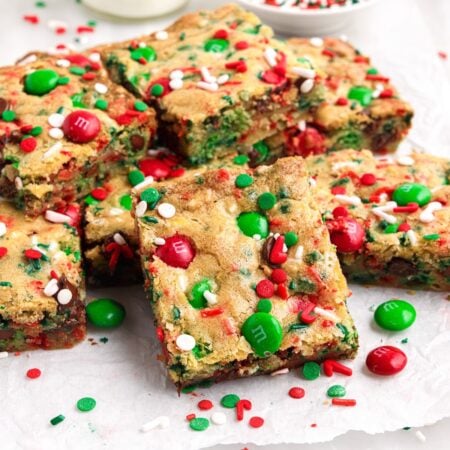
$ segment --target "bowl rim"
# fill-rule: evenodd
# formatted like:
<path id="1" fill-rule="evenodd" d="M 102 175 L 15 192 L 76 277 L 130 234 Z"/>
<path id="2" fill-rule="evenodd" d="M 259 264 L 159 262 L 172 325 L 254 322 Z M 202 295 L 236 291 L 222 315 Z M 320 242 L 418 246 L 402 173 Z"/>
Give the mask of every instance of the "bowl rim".
<path id="1" fill-rule="evenodd" d="M 329 16 L 343 14 L 364 9 L 374 5 L 381 0 L 369 0 L 353 5 L 347 7 L 331 8 L 333 9 L 327 8 L 315 10 L 304 10 L 300 9 L 296 10 L 290 9 L 276 8 L 270 5 L 261 4 L 254 2 L 251 0 L 236 0 L 240 3 L 246 6 L 263 12 L 287 16 L 302 17 L 312 17 Z"/>

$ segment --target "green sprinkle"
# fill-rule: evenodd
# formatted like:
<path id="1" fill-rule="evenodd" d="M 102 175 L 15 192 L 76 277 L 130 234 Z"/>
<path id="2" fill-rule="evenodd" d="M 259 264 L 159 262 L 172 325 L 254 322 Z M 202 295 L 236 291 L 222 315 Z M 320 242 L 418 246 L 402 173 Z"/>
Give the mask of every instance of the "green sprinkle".
<path id="1" fill-rule="evenodd" d="M 390 234 L 397 233 L 399 225 L 400 224 L 388 224 L 384 229 L 384 233 L 386 234 Z"/>
<path id="2" fill-rule="evenodd" d="M 238 155 L 233 159 L 233 163 L 237 165 L 242 165 L 246 164 L 249 160 L 249 157 L 246 155 Z"/>
<path id="3" fill-rule="evenodd" d="M 203 431 L 207 429 L 209 427 L 210 423 L 208 419 L 199 417 L 200 418 L 195 418 L 190 421 L 189 425 L 192 430 L 199 431 Z"/>
<path id="4" fill-rule="evenodd" d="M 148 107 L 144 102 L 137 100 L 136 102 L 135 100 L 134 106 L 135 110 L 142 112 L 147 110 L 148 108 Z"/>
<path id="5" fill-rule="evenodd" d="M 239 402 L 240 398 L 238 395 L 234 394 L 226 394 L 220 401 L 221 405 L 226 408 L 235 408 L 236 404 Z"/>
<path id="6" fill-rule="evenodd" d="M 430 241 L 434 241 L 439 239 L 440 237 L 440 235 L 436 233 L 432 234 L 425 235 L 424 234 L 423 239 Z"/>
<path id="7" fill-rule="evenodd" d="M 294 323 L 289 326 L 288 331 L 293 331 L 301 329 L 305 329 L 309 327 L 309 325 L 301 323 Z"/>
<path id="8" fill-rule="evenodd" d="M 408 338 L 405 338 L 400 341 L 402 344 L 407 344 L 408 342 Z"/>
<path id="9" fill-rule="evenodd" d="M 76 66 L 74 66 L 69 68 L 69 72 L 75 75 L 79 75 L 80 76 L 86 73 L 86 70 L 84 68 Z"/>
<path id="10" fill-rule="evenodd" d="M 288 232 L 284 235 L 285 239 L 285 243 L 287 247 L 291 247 L 297 243 L 298 241 L 298 237 L 296 233 L 292 232 Z"/>
<path id="11" fill-rule="evenodd" d="M 97 99 L 95 103 L 95 107 L 101 110 L 105 111 L 108 107 L 108 102 L 106 100 L 102 99 Z"/>
<path id="12" fill-rule="evenodd" d="M 344 386 L 340 385 L 334 385 L 329 388 L 328 387 L 327 393 L 328 397 L 334 398 L 335 397 L 345 397 L 346 394 L 346 390 Z"/>
<path id="13" fill-rule="evenodd" d="M 156 83 L 158 84 L 154 84 L 151 89 L 151 95 L 158 97 L 162 95 L 164 92 L 164 87 L 160 84 Z"/>
<path id="14" fill-rule="evenodd" d="M 90 397 L 85 397 L 80 399 L 79 399 L 77 403 L 77 407 L 79 411 L 86 412 L 90 411 L 94 409 L 96 405 L 96 400 Z"/>
<path id="15" fill-rule="evenodd" d="M 50 420 L 50 423 L 54 426 L 58 425 L 60 423 L 65 420 L 65 416 L 63 415 L 58 415 Z"/>
<path id="16" fill-rule="evenodd" d="M 257 311 L 259 312 L 263 312 L 270 313 L 272 308 L 272 304 L 270 300 L 268 299 L 260 299 L 257 305 Z"/>
<path id="17" fill-rule="evenodd" d="M 70 82 L 70 78 L 68 77 L 60 77 L 57 82 L 58 85 L 66 85 Z"/>
<path id="18" fill-rule="evenodd" d="M 181 392 L 185 394 L 192 393 L 190 392 L 196 391 L 194 390 L 198 387 L 195 384 L 193 385 L 187 386 L 183 388 L 182 388 Z"/>
<path id="19" fill-rule="evenodd" d="M 99 341 L 105 344 L 110 340 L 106 337 L 103 337 L 99 339 Z"/>
<path id="20" fill-rule="evenodd" d="M 257 202 L 259 207 L 263 210 L 267 210 L 272 209 L 275 205 L 277 200 L 275 195 L 269 192 L 268 192 L 261 194 L 258 198 Z"/>
<path id="21" fill-rule="evenodd" d="M 145 180 L 145 176 L 142 171 L 138 170 L 131 170 L 128 175 L 128 179 L 129 181 L 132 186 L 136 186 L 137 185 Z"/>
<path id="22" fill-rule="evenodd" d="M 6 122 L 10 122 L 16 119 L 16 114 L 14 111 L 10 110 L 4 110 L 2 114 L 2 119 Z"/>
<path id="23" fill-rule="evenodd" d="M 40 126 L 36 126 L 35 128 L 34 126 L 30 132 L 30 134 L 33 136 L 37 136 L 41 134 L 43 130 L 44 129 Z"/>
<path id="24" fill-rule="evenodd" d="M 87 25 L 91 27 L 95 27 L 97 24 L 97 22 L 96 21 L 91 19 L 92 20 L 88 20 Z"/>
<path id="25" fill-rule="evenodd" d="M 378 74 L 378 70 L 375 68 L 369 68 L 366 73 L 370 75 L 374 75 Z"/>
<path id="26" fill-rule="evenodd" d="M 253 181 L 253 177 L 247 174 L 241 174 L 237 176 L 235 182 L 236 187 L 240 188 L 244 188 L 249 186 L 252 185 Z"/>
<path id="27" fill-rule="evenodd" d="M 129 211 L 132 209 L 132 200 L 131 195 L 127 194 L 125 194 L 120 198 L 119 202 L 122 208 Z"/>
<path id="28" fill-rule="evenodd" d="M 12 283 L 8 281 L 0 281 L 0 287 L 12 287 Z"/>
<path id="29" fill-rule="evenodd" d="M 46 7 L 46 3 L 43 1 L 37 1 L 36 0 L 35 5 L 38 8 L 42 8 Z"/>
<path id="30" fill-rule="evenodd" d="M 315 362 L 308 362 L 306 363 L 305 363 L 302 369 L 303 375 L 305 379 L 309 380 L 313 380 L 317 379 L 320 375 L 320 365 Z"/>
<path id="31" fill-rule="evenodd" d="M 141 200 L 145 201 L 149 204 L 150 208 L 152 204 L 154 208 L 154 204 L 159 200 L 160 196 L 159 192 L 154 188 L 148 188 L 141 192 L 140 197 Z"/>
<path id="32" fill-rule="evenodd" d="M 84 200 L 85 204 L 90 205 L 88 206 L 96 205 L 100 202 L 99 201 L 93 197 L 90 194 L 86 196 Z"/>

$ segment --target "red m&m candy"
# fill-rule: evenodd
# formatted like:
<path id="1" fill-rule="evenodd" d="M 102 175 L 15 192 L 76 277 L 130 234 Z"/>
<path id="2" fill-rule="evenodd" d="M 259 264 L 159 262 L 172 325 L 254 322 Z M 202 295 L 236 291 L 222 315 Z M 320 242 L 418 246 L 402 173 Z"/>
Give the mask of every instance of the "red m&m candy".
<path id="1" fill-rule="evenodd" d="M 168 265 L 174 267 L 186 269 L 190 264 L 196 255 L 195 249 L 189 238 L 183 235 L 177 234 L 165 239 L 165 244 L 158 247 L 155 252 L 156 256 L 157 256 Z"/>
<path id="2" fill-rule="evenodd" d="M 380 346 L 370 352 L 366 359 L 366 364 L 369 370 L 373 373 L 379 375 L 387 376 L 396 374 L 403 370 L 407 363 L 407 356 L 398 348 L 391 346 Z"/>
<path id="3" fill-rule="evenodd" d="M 157 159 L 153 159 L 149 158 L 150 159 L 145 159 L 139 162 L 139 167 L 146 177 L 151 176 L 156 180 L 163 179 L 168 177 L 171 171 L 171 169 L 169 165 L 162 161 Z"/>
<path id="4" fill-rule="evenodd" d="M 101 127 L 99 119 L 93 114 L 87 111 L 78 110 L 69 114 L 64 121 L 62 127 L 65 137 L 71 141 L 77 143 L 86 143 L 91 141 L 96 138 L 100 131 Z"/>
<path id="5" fill-rule="evenodd" d="M 363 245 L 365 238 L 365 233 L 363 227 L 355 220 L 351 218 L 342 216 L 331 225 L 330 234 L 331 241 L 337 248 L 338 252 L 345 253 L 350 253 L 359 250 Z"/>

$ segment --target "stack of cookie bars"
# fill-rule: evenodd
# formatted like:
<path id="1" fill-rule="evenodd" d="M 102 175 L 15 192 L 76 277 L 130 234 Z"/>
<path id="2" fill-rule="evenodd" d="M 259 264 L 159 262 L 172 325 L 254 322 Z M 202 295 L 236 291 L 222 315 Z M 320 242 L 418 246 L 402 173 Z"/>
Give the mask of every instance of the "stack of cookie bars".
<path id="1" fill-rule="evenodd" d="M 50 55 L 39 53 L 28 55 L 16 66 L 0 68 L 0 192 L 4 199 L 0 201 L 0 352 L 69 347 L 85 337 L 84 280 L 95 286 L 142 282 L 151 303 L 169 376 L 179 388 L 207 379 L 218 380 L 255 375 L 331 358 L 354 358 L 359 338 L 345 304 L 349 293 L 344 275 L 352 282 L 441 290 L 450 289 L 450 165 L 448 160 L 418 154 L 400 157 L 391 155 L 410 127 L 413 113 L 409 104 L 400 99 L 390 80 L 375 69 L 368 58 L 340 39 L 294 39 L 282 42 L 253 15 L 232 4 L 215 10 L 188 14 L 163 31 L 121 43 L 98 47 L 79 54 Z"/>

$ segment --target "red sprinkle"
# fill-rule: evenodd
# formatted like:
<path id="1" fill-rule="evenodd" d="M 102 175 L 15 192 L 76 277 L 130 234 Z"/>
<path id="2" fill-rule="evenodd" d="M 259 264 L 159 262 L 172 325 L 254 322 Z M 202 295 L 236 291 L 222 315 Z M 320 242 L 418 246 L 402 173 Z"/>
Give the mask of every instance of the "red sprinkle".
<path id="1" fill-rule="evenodd" d="M 254 428 L 258 428 L 264 425 L 264 419 L 258 416 L 253 416 L 255 417 L 250 418 L 249 423 L 250 426 Z"/>
<path id="2" fill-rule="evenodd" d="M 31 368 L 33 369 L 29 369 L 26 373 L 26 376 L 31 379 L 35 379 L 40 377 L 41 373 L 41 370 L 37 368 Z"/>
<path id="3" fill-rule="evenodd" d="M 419 209 L 419 205 L 416 203 L 412 202 L 405 206 L 399 206 L 394 208 L 393 211 L 393 212 L 398 213 L 411 213 L 415 212 Z"/>
<path id="4" fill-rule="evenodd" d="M 37 24 L 39 23 L 39 19 L 37 15 L 24 15 L 23 18 L 26 21 L 33 24 Z"/>
<path id="5" fill-rule="evenodd" d="M 407 222 L 403 222 L 405 223 L 400 224 L 398 228 L 398 231 L 403 232 L 409 231 L 411 228 L 411 227 Z"/>
<path id="6" fill-rule="evenodd" d="M 346 193 L 346 190 L 344 186 L 335 186 L 331 188 L 331 193 L 334 195 L 342 195 Z"/>
<path id="7" fill-rule="evenodd" d="M 233 70 L 237 71 L 235 72 L 243 73 L 247 71 L 247 66 L 245 61 L 239 60 L 240 61 L 235 61 L 229 62 L 225 64 L 225 68 Z"/>
<path id="8" fill-rule="evenodd" d="M 379 98 L 389 98 L 393 97 L 394 94 L 392 89 L 385 89 L 380 93 Z"/>
<path id="9" fill-rule="evenodd" d="M 352 399 L 334 398 L 332 400 L 332 405 L 341 406 L 351 407 L 356 405 L 356 400 Z"/>
<path id="10" fill-rule="evenodd" d="M 216 31 L 213 36 L 216 39 L 227 39 L 228 37 L 228 32 L 224 29 L 220 29 Z"/>
<path id="11" fill-rule="evenodd" d="M 223 308 L 219 307 L 215 307 L 217 308 L 203 309 L 200 314 L 202 318 L 214 317 L 220 315 L 224 312 Z"/>
<path id="12" fill-rule="evenodd" d="M 326 376 L 331 377 L 334 373 L 334 372 L 342 374 L 347 376 L 351 376 L 352 374 L 352 369 L 344 365 L 337 361 L 329 359 L 328 359 L 323 362 L 323 370 Z"/>
<path id="13" fill-rule="evenodd" d="M 286 272 L 282 269 L 278 268 L 275 268 L 272 272 L 271 274 L 271 278 L 274 283 L 279 284 L 283 283 L 287 280 L 287 276 Z"/>
<path id="14" fill-rule="evenodd" d="M 341 97 L 337 99 L 335 104 L 339 106 L 345 106 L 349 104 L 348 99 L 344 98 L 345 97 Z"/>
<path id="15" fill-rule="evenodd" d="M 26 249 L 24 253 L 25 257 L 32 260 L 38 260 L 42 257 L 42 253 L 36 250 L 32 249 Z"/>
<path id="16" fill-rule="evenodd" d="M 246 41 L 237 41 L 239 42 L 235 43 L 235 46 L 234 46 L 236 50 L 243 50 L 249 48 L 249 43 Z"/>
<path id="17" fill-rule="evenodd" d="M 163 342 L 164 340 L 164 332 L 162 328 L 163 327 L 157 327 L 156 330 L 156 335 L 159 342 Z"/>
<path id="18" fill-rule="evenodd" d="M 366 186 L 370 186 L 374 185 L 377 181 L 376 177 L 374 174 L 370 173 L 365 173 L 361 176 L 360 180 L 361 184 L 365 185 Z"/>
<path id="19" fill-rule="evenodd" d="M 345 217 L 349 215 L 347 208 L 344 206 L 337 206 L 332 212 L 334 218 L 343 217 Z"/>
<path id="20" fill-rule="evenodd" d="M 305 394 L 305 390 L 303 388 L 299 387 L 292 387 L 288 392 L 290 397 L 295 399 L 299 399 L 303 398 Z"/>
<path id="21" fill-rule="evenodd" d="M 333 58 L 335 55 L 335 53 L 328 49 L 324 49 L 322 52 L 322 54 L 331 58 Z"/>
<path id="22" fill-rule="evenodd" d="M 197 405 L 200 410 L 210 410 L 212 407 L 213 409 L 213 403 L 209 400 L 205 400 L 207 399 L 199 401 Z"/>
<path id="23" fill-rule="evenodd" d="M 35 138 L 33 137 L 28 137 L 21 140 L 20 145 L 21 150 L 27 153 L 29 153 L 35 150 L 37 145 L 37 142 Z"/>
<path id="24" fill-rule="evenodd" d="M 311 324 L 312 323 L 316 320 L 316 316 L 311 314 L 315 308 L 315 304 L 311 302 L 307 301 L 306 301 L 304 305 L 301 306 L 300 319 L 303 323 L 307 324 Z"/>
<path id="25" fill-rule="evenodd" d="M 196 418 L 196 415 L 193 413 L 186 415 L 186 420 L 190 421 Z"/>
<path id="26" fill-rule="evenodd" d="M 8 252 L 8 249 L 5 247 L 0 247 L 0 258 L 4 257 Z"/>
<path id="27" fill-rule="evenodd" d="M 252 406 L 251 402 L 246 399 L 242 399 L 237 402 L 236 407 L 236 416 L 238 421 L 242 421 L 244 416 L 244 410 L 251 410 Z"/>
<path id="28" fill-rule="evenodd" d="M 446 60 L 448 57 L 447 53 L 443 51 L 439 51 L 438 54 L 438 55 L 441 59 Z"/>
<path id="29" fill-rule="evenodd" d="M 281 298 L 285 300 L 287 300 L 289 297 L 289 292 L 285 284 L 279 284 L 277 287 L 277 295 Z"/>
<path id="30" fill-rule="evenodd" d="M 366 78 L 366 80 L 374 81 L 378 81 L 388 83 L 390 79 L 387 77 L 381 75 L 373 74 L 367 74 L 365 78 Z"/>
<path id="31" fill-rule="evenodd" d="M 106 199 L 108 195 L 108 193 L 106 190 L 106 189 L 99 187 L 101 188 L 96 188 L 91 191 L 91 196 L 95 199 L 101 201 Z"/>
<path id="32" fill-rule="evenodd" d="M 87 72 L 82 75 L 82 79 L 89 81 L 90 81 L 96 78 L 96 74 L 93 72 Z"/>
<path id="33" fill-rule="evenodd" d="M 78 26 L 76 30 L 78 34 L 79 33 L 91 33 L 95 31 L 94 27 L 86 26 Z"/>
<path id="34" fill-rule="evenodd" d="M 270 298 L 274 295 L 275 289 L 274 285 L 273 284 L 270 280 L 264 279 L 259 282 L 256 287 L 256 291 L 257 295 L 261 298 Z"/>
<path id="35" fill-rule="evenodd" d="M 286 262 L 287 258 L 287 252 L 286 254 L 283 250 L 284 244 L 285 241 L 284 236 L 279 236 L 276 240 L 272 248 L 270 253 L 269 258 L 270 263 L 278 265 L 278 264 L 282 264 Z"/>

